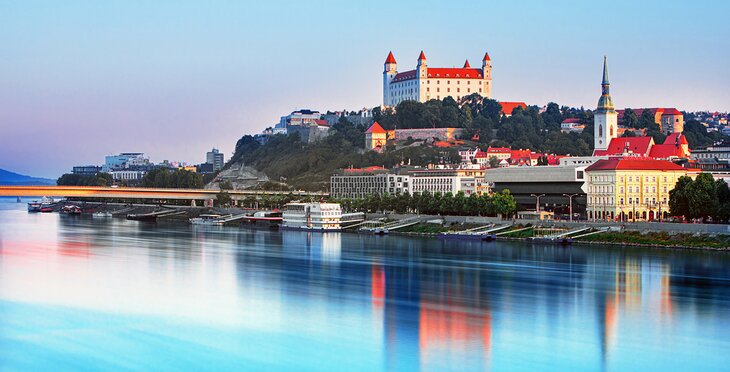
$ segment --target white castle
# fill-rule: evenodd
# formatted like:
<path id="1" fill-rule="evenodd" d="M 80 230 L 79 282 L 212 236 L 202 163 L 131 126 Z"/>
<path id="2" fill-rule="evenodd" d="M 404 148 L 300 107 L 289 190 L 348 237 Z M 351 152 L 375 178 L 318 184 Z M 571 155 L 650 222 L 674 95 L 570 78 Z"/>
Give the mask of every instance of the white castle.
<path id="1" fill-rule="evenodd" d="M 463 68 L 443 68 L 427 67 L 425 54 L 421 50 L 416 69 L 398 73 L 397 68 L 397 63 L 391 51 L 384 64 L 383 81 L 383 105 L 393 107 L 404 100 L 411 100 L 425 102 L 431 99 L 443 99 L 449 96 L 458 101 L 463 97 L 476 93 L 484 97 L 491 98 L 492 86 L 491 61 L 487 52 L 483 59 L 481 68 L 471 68 L 467 59 Z"/>

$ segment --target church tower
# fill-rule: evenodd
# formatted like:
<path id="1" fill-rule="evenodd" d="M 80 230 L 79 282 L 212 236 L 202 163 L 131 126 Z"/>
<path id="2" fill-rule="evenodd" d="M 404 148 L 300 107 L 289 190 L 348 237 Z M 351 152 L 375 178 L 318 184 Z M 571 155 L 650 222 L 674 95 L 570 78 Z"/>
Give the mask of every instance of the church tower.
<path id="1" fill-rule="evenodd" d="M 392 79 L 396 76 L 397 72 L 397 66 L 396 61 L 391 51 L 387 57 L 384 64 L 383 81 L 383 106 L 392 106 L 390 87 L 390 83 Z"/>
<path id="2" fill-rule="evenodd" d="M 615 110 L 609 90 L 610 83 L 609 82 L 607 62 L 606 56 L 604 56 L 604 60 L 602 86 L 602 94 L 598 102 L 597 109 L 594 115 L 594 151 L 607 149 L 612 139 L 617 137 L 617 113 Z"/>

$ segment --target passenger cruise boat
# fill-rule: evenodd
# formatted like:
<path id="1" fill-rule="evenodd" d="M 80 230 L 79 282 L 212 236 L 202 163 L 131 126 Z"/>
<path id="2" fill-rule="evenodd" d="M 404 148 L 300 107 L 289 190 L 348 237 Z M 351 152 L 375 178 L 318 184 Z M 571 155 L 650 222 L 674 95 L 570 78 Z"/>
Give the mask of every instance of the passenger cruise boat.
<path id="1" fill-rule="evenodd" d="M 217 214 L 202 214 L 198 217 L 189 219 L 190 223 L 194 225 L 215 225 L 220 226 L 224 224 L 224 220 L 222 216 Z"/>
<path id="2" fill-rule="evenodd" d="M 28 212 L 32 212 L 33 213 L 38 212 L 42 211 L 41 210 L 42 203 L 38 201 L 31 201 L 33 202 L 28 202 L 27 205 Z"/>
<path id="3" fill-rule="evenodd" d="M 286 229 L 296 229 L 316 231 L 341 231 L 346 225 L 358 223 L 364 220 L 364 213 L 343 213 L 339 203 L 316 203 L 290 203 L 285 205 L 282 215 L 282 223 L 281 228 Z"/>

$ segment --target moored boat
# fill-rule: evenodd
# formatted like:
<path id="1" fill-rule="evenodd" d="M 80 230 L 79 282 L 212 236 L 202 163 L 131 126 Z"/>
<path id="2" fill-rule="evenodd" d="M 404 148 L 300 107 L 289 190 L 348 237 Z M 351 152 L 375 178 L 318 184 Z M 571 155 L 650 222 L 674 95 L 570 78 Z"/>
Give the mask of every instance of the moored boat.
<path id="1" fill-rule="evenodd" d="M 76 205 L 66 205 L 64 206 L 63 206 L 60 212 L 60 213 L 68 215 L 80 215 L 82 212 L 82 208 Z"/>
<path id="2" fill-rule="evenodd" d="M 194 225 L 215 225 L 220 226 L 224 224 L 223 217 L 217 214 L 202 214 L 198 217 L 189 219 L 190 223 Z"/>
<path id="3" fill-rule="evenodd" d="M 39 212 L 41 212 L 41 209 L 42 203 L 38 201 L 34 201 L 27 203 L 27 206 L 28 212 L 34 213 Z"/>
<path id="4" fill-rule="evenodd" d="M 113 217 L 112 213 L 108 212 L 94 212 L 92 215 L 93 218 L 108 218 Z"/>

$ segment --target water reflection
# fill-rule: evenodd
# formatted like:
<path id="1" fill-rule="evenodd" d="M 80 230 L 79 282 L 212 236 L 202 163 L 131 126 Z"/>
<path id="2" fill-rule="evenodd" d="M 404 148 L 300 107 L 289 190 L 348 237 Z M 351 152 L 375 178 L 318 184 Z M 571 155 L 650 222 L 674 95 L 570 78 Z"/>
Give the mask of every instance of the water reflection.
<path id="1" fill-rule="evenodd" d="M 247 367 L 260 370 L 285 369 L 441 370 L 627 369 L 708 370 L 724 368 L 729 360 L 727 339 L 730 286 L 727 255 L 721 253 L 582 247 L 571 248 L 503 243 L 447 242 L 437 240 L 348 234 L 324 234 L 144 223 L 114 219 L 106 220 L 26 213 L 12 206 L 0 206 L 0 312 L 3 316 L 0 338 L 0 367 L 11 369 L 60 369 L 79 367 L 92 360 L 92 368 L 138 368 Z"/>

